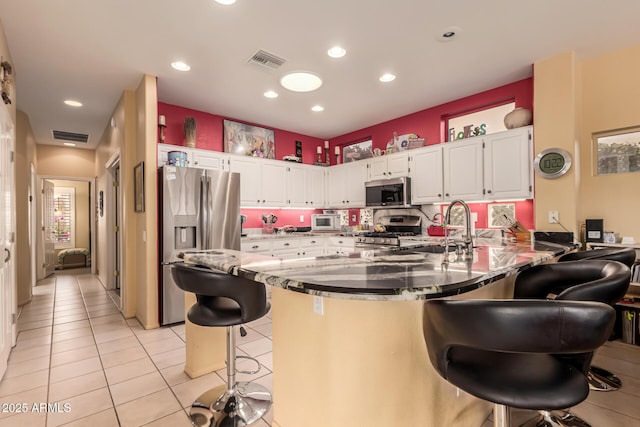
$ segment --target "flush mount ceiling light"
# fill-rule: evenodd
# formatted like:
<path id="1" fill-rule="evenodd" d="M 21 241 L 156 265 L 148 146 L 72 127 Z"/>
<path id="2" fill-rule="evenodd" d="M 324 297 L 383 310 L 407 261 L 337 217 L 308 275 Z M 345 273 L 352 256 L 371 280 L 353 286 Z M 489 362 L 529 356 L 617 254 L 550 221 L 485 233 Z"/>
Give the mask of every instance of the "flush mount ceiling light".
<path id="1" fill-rule="evenodd" d="M 328 55 L 333 58 L 340 58 L 346 55 L 346 50 L 343 48 L 339 46 L 335 46 L 331 48 L 327 51 Z"/>
<path id="2" fill-rule="evenodd" d="M 388 73 L 386 73 L 379 77 L 379 80 L 384 83 L 390 82 L 394 80 L 395 80 L 396 76 L 394 74 Z"/>
<path id="3" fill-rule="evenodd" d="M 72 107 L 81 107 L 84 105 L 80 102 L 75 100 L 69 99 L 68 99 L 64 101 L 64 105 L 65 104 Z"/>
<path id="4" fill-rule="evenodd" d="M 235 3 L 237 1 L 235 0 L 215 0 L 215 2 L 216 2 L 223 5 L 230 5 Z"/>
<path id="5" fill-rule="evenodd" d="M 63 145 L 73 147 L 77 146 L 76 145 L 75 143 L 70 143 L 67 142 L 63 143 Z"/>
<path id="6" fill-rule="evenodd" d="M 320 112 L 324 110 L 324 107 L 323 107 L 319 105 L 316 105 L 312 107 L 311 110 L 315 112 Z"/>
<path id="7" fill-rule="evenodd" d="M 278 93 L 272 90 L 271 90 L 264 92 L 264 94 L 263 95 L 268 98 L 272 98 L 270 99 L 276 98 L 279 96 Z"/>
<path id="8" fill-rule="evenodd" d="M 280 83 L 286 89 L 296 92 L 309 92 L 318 89 L 322 84 L 321 78 L 315 74 L 305 71 L 298 71 L 287 74 L 281 78 Z"/>
<path id="9" fill-rule="evenodd" d="M 191 67 L 187 64 L 181 61 L 171 62 L 172 69 L 173 68 L 179 71 L 189 71 Z"/>
<path id="10" fill-rule="evenodd" d="M 443 42 L 449 42 L 454 40 L 457 39 L 462 31 L 461 27 L 451 26 L 442 30 L 436 37 L 437 40 Z"/>

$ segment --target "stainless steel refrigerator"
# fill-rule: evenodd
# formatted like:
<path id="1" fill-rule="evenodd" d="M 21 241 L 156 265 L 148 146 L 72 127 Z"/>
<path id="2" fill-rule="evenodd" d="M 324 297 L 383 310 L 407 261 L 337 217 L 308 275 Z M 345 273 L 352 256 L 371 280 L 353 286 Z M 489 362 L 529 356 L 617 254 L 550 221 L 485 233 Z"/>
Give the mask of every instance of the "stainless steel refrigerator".
<path id="1" fill-rule="evenodd" d="M 184 167 L 164 166 L 159 169 L 159 228 L 160 233 L 159 302 L 160 324 L 165 325 L 185 321 L 184 294 L 173 281 L 170 270 L 172 262 L 180 261 L 177 255 L 181 252 L 192 250 L 217 249 L 222 248 L 239 250 L 241 230 L 240 205 L 240 173 L 226 172 Z"/>

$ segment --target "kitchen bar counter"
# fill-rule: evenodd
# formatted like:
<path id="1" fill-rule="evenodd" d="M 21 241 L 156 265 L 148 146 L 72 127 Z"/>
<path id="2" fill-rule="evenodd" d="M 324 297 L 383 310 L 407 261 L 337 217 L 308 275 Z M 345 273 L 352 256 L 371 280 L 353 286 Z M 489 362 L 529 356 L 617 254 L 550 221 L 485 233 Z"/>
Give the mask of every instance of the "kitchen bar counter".
<path id="1" fill-rule="evenodd" d="M 422 333 L 423 299 L 441 297 L 459 299 L 512 298 L 515 273 L 532 265 L 542 263 L 574 248 L 551 244 L 511 244 L 504 246 L 498 241 L 479 241 L 472 261 L 458 260 L 452 253 L 448 264 L 442 266 L 443 254 L 423 253 L 417 248 L 394 251 L 363 251 L 343 257 L 331 256 L 293 260 L 285 260 L 228 250 L 186 254 L 185 261 L 203 265 L 270 285 L 272 309 L 273 383 L 273 427 L 359 427 L 414 426 L 436 427 L 447 426 L 480 427 L 491 412 L 491 405 L 459 390 L 441 378 L 431 365 Z M 195 333 L 187 328 L 187 348 L 197 349 L 198 355 L 208 362 L 212 357 L 211 350 L 223 346 L 223 341 L 212 339 L 211 328 L 202 328 Z M 192 358 L 187 352 L 187 366 Z"/>
<path id="2" fill-rule="evenodd" d="M 286 260 L 229 250 L 216 250 L 185 254 L 184 258 L 186 262 L 198 264 L 280 288 L 303 293 L 334 298 L 374 300 L 409 300 L 433 298 L 461 294 L 514 274 L 523 269 L 549 260 L 575 248 L 574 247 L 543 242 L 520 244 L 503 244 L 498 240 L 478 240 L 472 260 L 449 253 L 449 262 L 444 265 L 444 254 L 421 252 L 433 246 L 425 245 L 408 248 L 380 250 L 368 250 L 364 248 L 347 256 L 328 256 Z"/>

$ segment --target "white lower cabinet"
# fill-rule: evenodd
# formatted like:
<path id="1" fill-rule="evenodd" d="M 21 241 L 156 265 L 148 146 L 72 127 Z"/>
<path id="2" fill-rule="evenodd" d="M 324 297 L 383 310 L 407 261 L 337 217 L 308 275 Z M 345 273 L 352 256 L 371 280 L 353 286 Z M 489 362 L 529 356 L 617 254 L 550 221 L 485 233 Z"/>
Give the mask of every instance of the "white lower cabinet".
<path id="1" fill-rule="evenodd" d="M 311 257 L 329 255 L 345 255 L 354 251 L 355 240 L 351 237 L 333 236 L 315 236 L 312 237 L 265 239 L 248 240 L 241 242 L 241 251 L 288 259 Z"/>

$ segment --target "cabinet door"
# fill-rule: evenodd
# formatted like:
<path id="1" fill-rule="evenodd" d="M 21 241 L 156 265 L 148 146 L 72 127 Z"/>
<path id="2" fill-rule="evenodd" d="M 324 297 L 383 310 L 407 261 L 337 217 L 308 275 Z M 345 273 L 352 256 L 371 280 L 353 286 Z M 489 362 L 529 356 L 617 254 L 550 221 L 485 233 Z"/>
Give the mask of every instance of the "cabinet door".
<path id="1" fill-rule="evenodd" d="M 157 144 L 158 156 L 158 167 L 165 166 L 168 162 L 168 153 L 172 151 L 181 151 L 187 154 L 187 166 L 193 166 L 193 152 L 192 150 L 182 146 L 178 146 L 170 144 Z"/>
<path id="2" fill-rule="evenodd" d="M 525 127 L 485 136 L 484 157 L 484 182 L 486 199 L 533 198 L 532 177 L 532 136 L 531 127 Z"/>
<path id="3" fill-rule="evenodd" d="M 340 184 L 347 189 L 346 196 L 346 205 L 352 207 L 365 207 L 365 188 L 364 183 L 367 179 L 367 161 L 356 161 L 346 164 L 346 182 Z"/>
<path id="4" fill-rule="evenodd" d="M 261 182 L 260 163 L 255 159 L 251 157 L 239 156 L 230 156 L 230 161 L 229 166 L 231 172 L 240 172 L 240 186 L 241 190 L 240 199 L 241 206 L 257 206 L 261 205 Z"/>
<path id="5" fill-rule="evenodd" d="M 269 207 L 275 207 L 286 206 L 286 187 L 285 183 L 286 179 L 286 163 L 281 161 L 271 160 L 259 159 L 261 164 L 261 188 L 262 198 L 261 196 L 262 205 Z"/>
<path id="6" fill-rule="evenodd" d="M 451 142 L 444 144 L 443 149 L 443 160 L 445 201 L 450 201 L 456 199 L 461 199 L 467 201 L 477 201 L 483 199 L 483 151 L 481 138 L 475 137 L 465 141 Z"/>
<path id="7" fill-rule="evenodd" d="M 286 183 L 287 191 L 286 198 L 288 207 L 305 207 L 305 202 L 307 202 L 306 206 L 308 206 L 308 202 L 306 194 L 306 179 L 307 175 L 305 165 L 299 164 L 291 164 L 286 167 L 287 172 L 286 177 Z"/>
<path id="8" fill-rule="evenodd" d="M 433 147 L 421 148 L 410 155 L 410 168 L 412 204 L 425 204 L 443 201 L 443 171 L 442 148 L 439 144 Z"/>
<path id="9" fill-rule="evenodd" d="M 393 155 L 387 156 L 387 173 L 386 177 L 391 178 L 399 177 L 408 176 L 409 172 L 409 152 L 402 152 L 400 153 L 394 153 Z"/>
<path id="10" fill-rule="evenodd" d="M 207 150 L 194 149 L 192 153 L 193 160 L 191 164 L 195 167 L 213 170 L 224 170 L 224 163 L 227 156 L 218 152 Z"/>
<path id="11" fill-rule="evenodd" d="M 369 172 L 368 176 L 369 180 L 375 180 L 384 179 L 388 178 L 387 173 L 387 160 L 386 156 L 377 156 L 379 157 L 374 157 L 369 160 Z"/>
<path id="12" fill-rule="evenodd" d="M 325 202 L 325 171 L 323 168 L 315 166 L 308 166 L 306 169 L 306 178 L 305 182 L 306 188 L 306 196 L 305 207 L 320 208 L 324 206 Z"/>
<path id="13" fill-rule="evenodd" d="M 328 207 L 341 207 L 346 206 L 346 184 L 345 180 L 347 175 L 346 170 L 346 164 L 344 165 L 339 165 L 328 168 L 327 175 L 326 196 Z"/>

